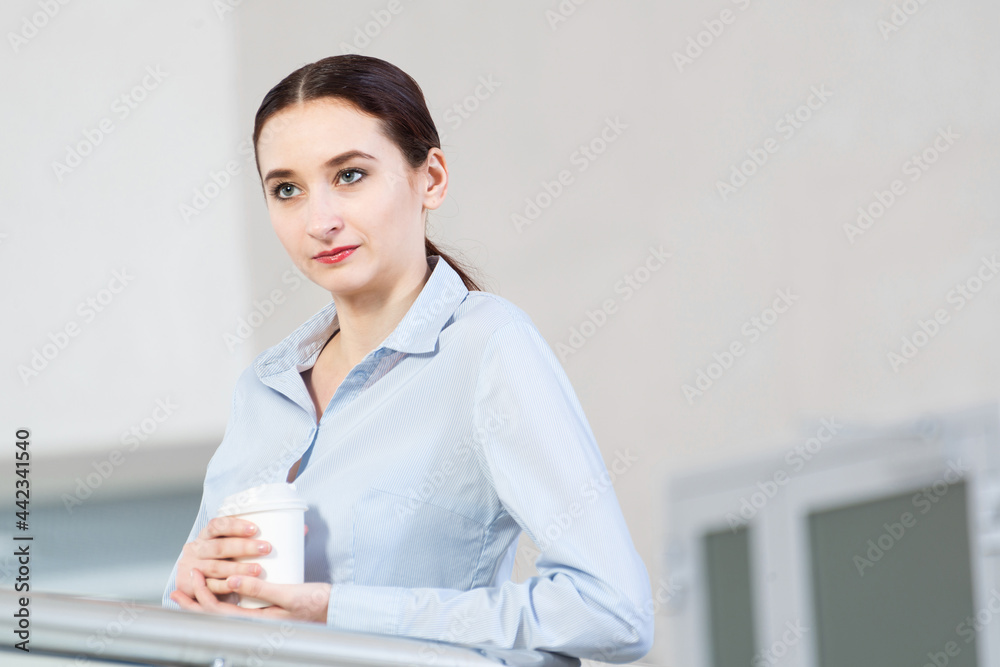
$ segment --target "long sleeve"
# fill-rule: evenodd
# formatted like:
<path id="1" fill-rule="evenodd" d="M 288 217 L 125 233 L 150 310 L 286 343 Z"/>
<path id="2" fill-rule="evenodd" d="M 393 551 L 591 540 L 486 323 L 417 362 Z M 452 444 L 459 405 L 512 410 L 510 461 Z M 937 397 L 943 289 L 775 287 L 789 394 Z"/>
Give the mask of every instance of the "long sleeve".
<path id="1" fill-rule="evenodd" d="M 466 590 L 337 584 L 332 587 L 327 623 L 333 627 L 507 649 L 538 649 L 612 663 L 634 662 L 649 652 L 653 639 L 652 599 L 648 573 L 634 547 L 602 457 L 570 382 L 552 351 L 531 322 L 519 318 L 496 329 L 485 346 L 477 380 L 473 413 L 477 462 L 507 512 L 542 550 L 536 563 L 539 575 L 519 584 L 508 581 L 499 586 Z M 627 448 L 619 451 L 612 469 L 625 477 L 635 459 Z"/>
<path id="2" fill-rule="evenodd" d="M 161 607 L 178 610 L 182 608 L 168 596 L 176 589 L 176 580 L 178 567 L 184 545 L 195 540 L 210 519 L 207 510 L 207 503 L 209 487 L 209 482 L 207 478 L 203 486 L 202 495 L 199 508 L 194 522 L 187 538 L 178 550 L 178 554 L 164 590 L 161 602 Z M 237 421 L 236 411 L 236 403 L 239 392 L 239 383 L 238 381 L 230 403 L 230 411 L 223 437 L 224 443 Z M 213 458 L 218 455 L 218 448 Z"/>
<path id="3" fill-rule="evenodd" d="M 168 596 L 176 589 L 176 581 L 178 566 L 182 554 L 178 553 L 162 597 L 161 606 L 165 608 L 177 609 L 181 607 Z M 208 521 L 205 500 L 205 495 L 203 490 L 203 495 L 196 519 L 187 539 L 185 543 L 193 541 L 201 531 Z"/>

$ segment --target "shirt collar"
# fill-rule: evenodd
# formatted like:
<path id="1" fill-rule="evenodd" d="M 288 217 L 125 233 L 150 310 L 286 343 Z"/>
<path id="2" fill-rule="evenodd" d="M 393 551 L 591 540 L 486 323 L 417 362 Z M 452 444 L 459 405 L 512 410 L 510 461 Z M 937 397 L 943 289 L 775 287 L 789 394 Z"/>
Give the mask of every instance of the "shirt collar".
<path id="1" fill-rule="evenodd" d="M 469 292 L 462 279 L 454 269 L 438 255 L 427 256 L 427 262 L 432 272 L 417 298 L 397 326 L 379 347 L 411 354 L 431 352 L 435 349 L 440 332 Z M 253 363 L 259 378 L 283 372 L 294 366 L 301 366 L 298 371 L 311 367 L 310 359 L 340 327 L 335 305 L 332 301 L 279 343 L 261 353 Z"/>

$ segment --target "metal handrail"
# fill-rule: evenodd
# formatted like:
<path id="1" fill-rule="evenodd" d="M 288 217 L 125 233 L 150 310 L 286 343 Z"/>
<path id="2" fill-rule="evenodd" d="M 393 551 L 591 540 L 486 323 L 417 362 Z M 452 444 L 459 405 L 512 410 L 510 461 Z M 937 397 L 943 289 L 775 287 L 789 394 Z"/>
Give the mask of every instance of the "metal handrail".
<path id="1" fill-rule="evenodd" d="M 31 592 L 29 607 L 30 655 L 64 656 L 85 665 L 84 660 L 118 660 L 137 664 L 227 667 L 297 667 L 308 666 L 371 667 L 495 667 L 498 663 L 519 667 L 579 667 L 580 659 L 550 652 L 524 649 L 488 649 L 404 637 L 340 631 L 318 624 L 206 614 L 119 601 L 46 592 Z M 19 608 L 18 599 L 26 595 L 9 588 L 0 588 L 0 625 L 4 639 L 0 648 L 0 664 L 5 652 L 23 653 L 14 647 L 18 620 L 11 611 Z"/>

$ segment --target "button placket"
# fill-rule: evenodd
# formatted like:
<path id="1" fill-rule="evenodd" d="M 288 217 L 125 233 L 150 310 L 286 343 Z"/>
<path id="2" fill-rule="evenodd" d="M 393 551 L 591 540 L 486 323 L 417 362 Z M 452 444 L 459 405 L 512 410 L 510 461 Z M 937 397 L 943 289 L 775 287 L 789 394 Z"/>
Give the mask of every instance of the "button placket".
<path id="1" fill-rule="evenodd" d="M 374 357 L 367 357 L 348 373 L 336 390 L 320 419 L 320 426 L 326 420 L 331 413 L 336 414 L 344 404 L 349 402 L 359 394 L 372 371 Z"/>

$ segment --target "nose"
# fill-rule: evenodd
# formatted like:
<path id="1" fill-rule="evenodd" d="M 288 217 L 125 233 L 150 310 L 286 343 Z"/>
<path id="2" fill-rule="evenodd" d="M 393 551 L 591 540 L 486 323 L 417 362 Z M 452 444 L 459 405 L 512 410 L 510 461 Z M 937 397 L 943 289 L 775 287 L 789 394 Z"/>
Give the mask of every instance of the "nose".
<path id="1" fill-rule="evenodd" d="M 307 201 L 307 232 L 317 238 L 325 238 L 335 231 L 343 227 L 344 222 L 341 216 L 340 204 L 336 196 L 325 187 L 321 186 L 313 189 Z"/>

